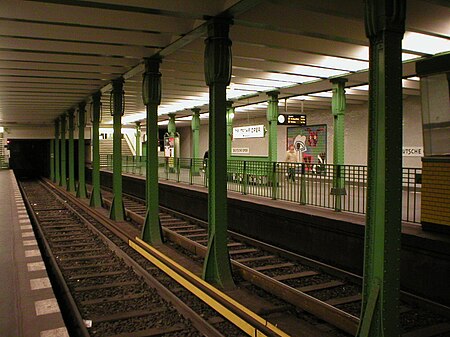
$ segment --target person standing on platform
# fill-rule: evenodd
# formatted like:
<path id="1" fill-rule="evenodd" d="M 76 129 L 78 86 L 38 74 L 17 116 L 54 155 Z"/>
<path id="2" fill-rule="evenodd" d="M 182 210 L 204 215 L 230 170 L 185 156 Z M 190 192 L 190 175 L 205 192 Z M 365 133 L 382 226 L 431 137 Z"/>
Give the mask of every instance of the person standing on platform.
<path id="1" fill-rule="evenodd" d="M 297 153 L 293 144 L 290 144 L 288 150 L 286 154 L 285 162 L 290 163 L 287 165 L 288 179 L 289 180 L 293 180 L 291 181 L 295 182 L 295 178 L 296 164 L 289 164 L 292 163 L 298 163 L 298 158 Z"/>

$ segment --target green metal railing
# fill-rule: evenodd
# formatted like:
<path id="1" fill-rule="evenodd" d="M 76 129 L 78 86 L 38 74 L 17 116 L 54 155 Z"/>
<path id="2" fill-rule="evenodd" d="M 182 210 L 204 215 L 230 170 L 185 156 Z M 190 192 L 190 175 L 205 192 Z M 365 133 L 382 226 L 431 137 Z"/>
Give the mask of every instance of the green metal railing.
<path id="1" fill-rule="evenodd" d="M 359 165 L 341 165 L 251 161 L 233 160 L 228 160 L 227 169 L 227 190 L 245 194 L 298 203 L 302 205 L 308 205 L 331 209 L 362 214 L 366 213 L 367 181 L 367 166 Z M 206 187 L 208 183 L 207 174 L 207 160 L 190 158 L 173 158 L 159 157 L 159 179 Z M 420 223 L 420 208 L 421 168 L 403 168 L 403 221 Z M 146 158 L 142 156 L 122 156 L 123 173 L 145 176 Z M 106 168 L 112 171 L 112 155 L 108 155 Z"/>

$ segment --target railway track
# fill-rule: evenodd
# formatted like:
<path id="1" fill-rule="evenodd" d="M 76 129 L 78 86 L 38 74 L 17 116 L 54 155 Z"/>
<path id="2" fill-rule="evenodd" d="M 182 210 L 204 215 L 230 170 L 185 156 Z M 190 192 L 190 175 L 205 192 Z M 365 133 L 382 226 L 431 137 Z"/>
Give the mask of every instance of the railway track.
<path id="1" fill-rule="evenodd" d="M 37 235 L 51 267 L 53 277 L 58 283 L 58 292 L 63 295 L 63 308 L 67 310 L 66 315 L 71 321 L 71 326 L 76 336 L 103 336 L 114 337 L 137 336 L 245 336 L 245 334 L 184 289 L 126 244 L 91 215 L 73 203 L 62 194 L 58 195 L 39 182 L 22 182 L 21 187 L 31 214 Z"/>
<path id="2" fill-rule="evenodd" d="M 361 278 L 356 275 L 260 242 L 233 232 L 229 232 L 229 252 L 234 269 L 245 281 L 274 295 L 286 302 L 308 312 L 350 334 L 355 336 L 359 320 L 359 315 L 361 308 Z M 403 292 L 400 310 L 401 329 L 403 337 L 413 337 L 450 336 L 450 313 L 449 308 Z M 207 223 L 165 208 L 161 207 L 160 219 L 166 239 L 191 253 L 201 257 L 205 257 L 207 246 Z M 128 217 L 134 222 L 139 231 L 145 215 L 145 206 L 143 200 L 130 196 L 124 196 L 124 203 Z M 112 195 L 110 191 L 103 191 L 105 204 L 109 205 Z"/>

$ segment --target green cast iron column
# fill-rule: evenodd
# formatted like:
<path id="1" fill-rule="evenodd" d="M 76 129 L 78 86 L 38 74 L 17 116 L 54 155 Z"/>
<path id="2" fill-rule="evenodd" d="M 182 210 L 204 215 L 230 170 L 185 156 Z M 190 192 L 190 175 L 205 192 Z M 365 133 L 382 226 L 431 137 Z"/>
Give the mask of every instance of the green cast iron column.
<path id="1" fill-rule="evenodd" d="M 59 122 L 59 118 L 55 119 L 55 141 L 54 139 L 55 145 L 55 159 L 54 157 L 55 163 L 55 173 L 54 180 L 53 180 L 55 184 L 60 184 L 60 139 L 59 141 L 60 133 Z"/>
<path id="2" fill-rule="evenodd" d="M 142 93 L 144 105 L 146 105 L 146 131 L 147 139 L 146 162 L 146 205 L 147 207 L 144 225 L 142 232 L 142 239 L 146 242 L 152 244 L 159 244 L 162 242 L 161 227 L 159 220 L 159 196 L 158 173 L 158 155 L 157 151 L 158 143 L 158 107 L 161 101 L 161 74 L 159 71 L 159 66 L 161 62 L 161 58 L 147 58 L 145 61 L 145 72 L 143 76 L 143 80 Z"/>
<path id="3" fill-rule="evenodd" d="M 168 134 L 173 137 L 174 135 L 175 137 L 176 129 L 175 118 L 175 114 L 171 114 L 167 115 L 169 116 L 168 130 Z"/>
<path id="4" fill-rule="evenodd" d="M 51 139 L 50 142 L 50 180 L 53 181 L 54 181 L 55 177 L 55 166 L 54 157 L 55 157 L 54 150 L 55 152 L 54 145 L 55 141 Z"/>
<path id="5" fill-rule="evenodd" d="M 268 157 L 270 162 L 277 162 L 277 148 L 278 140 L 277 123 L 279 111 L 278 108 L 278 99 L 279 91 L 272 91 L 267 93 L 269 97 L 267 111 L 267 119 L 269 128 L 268 135 Z"/>
<path id="6" fill-rule="evenodd" d="M 61 126 L 61 147 L 60 151 L 61 161 L 61 169 L 60 182 L 60 186 L 65 187 L 67 187 L 66 170 L 67 170 L 66 159 L 66 114 L 62 114 L 60 118 Z"/>
<path id="7" fill-rule="evenodd" d="M 200 164 L 198 161 L 199 157 L 200 159 L 199 152 L 200 130 L 200 109 L 198 108 L 195 108 L 191 109 L 193 114 L 192 115 L 191 127 L 192 133 L 192 155 L 193 161 L 192 174 L 197 176 L 198 175 L 199 175 Z"/>
<path id="8" fill-rule="evenodd" d="M 332 86 L 332 112 L 334 120 L 333 154 L 334 174 L 334 182 L 332 190 L 332 194 L 335 195 L 335 211 L 341 211 L 342 200 L 342 196 L 346 194 L 344 183 L 343 170 L 344 160 L 344 147 L 345 125 L 345 119 L 344 121 L 346 107 L 345 86 L 347 79 L 343 78 L 336 78 L 331 80 Z"/>
<path id="9" fill-rule="evenodd" d="M 388 337 L 399 336 L 399 297 L 400 251 L 402 200 L 402 61 L 401 49 L 405 25 L 406 0 L 365 0 L 365 18 L 366 34 L 370 41 L 369 54 L 369 131 L 368 154 L 368 194 L 366 224 L 362 319 L 359 327 L 358 336 Z"/>
<path id="10" fill-rule="evenodd" d="M 227 244 L 227 175 L 226 146 L 227 142 L 226 117 L 226 87 L 230 84 L 231 74 L 231 41 L 228 36 L 231 20 L 223 18 L 213 18 L 208 23 L 208 37 L 205 41 L 205 77 L 206 83 L 209 87 L 209 107 L 210 111 L 209 122 L 209 161 L 208 169 L 209 173 L 208 192 L 208 248 L 204 263 L 203 278 L 207 281 L 225 289 L 229 289 L 234 287 Z"/>
<path id="11" fill-rule="evenodd" d="M 75 175 L 74 168 L 75 170 L 74 155 L 74 109 L 70 109 L 68 112 L 68 119 L 69 129 L 68 127 L 69 135 L 69 179 L 67 189 L 70 192 L 75 192 Z"/>
<path id="12" fill-rule="evenodd" d="M 231 159 L 232 146 L 233 128 L 233 121 L 235 110 L 236 109 L 232 106 L 233 102 L 229 101 L 227 102 L 226 121 L 227 142 L 227 160 Z"/>
<path id="13" fill-rule="evenodd" d="M 140 122 L 136 122 L 136 135 L 135 133 L 136 139 L 136 148 L 135 146 L 136 152 L 136 156 L 141 156 L 141 124 Z"/>
<path id="14" fill-rule="evenodd" d="M 122 138 L 121 127 L 121 118 L 124 112 L 123 106 L 124 95 L 123 88 L 124 78 L 120 78 L 112 81 L 112 93 L 113 107 L 111 112 L 113 116 L 113 130 L 114 128 L 113 138 L 113 200 L 110 211 L 110 219 L 123 222 L 125 213 L 124 208 L 122 192 L 122 153 L 121 142 Z"/>
<path id="15" fill-rule="evenodd" d="M 85 139 L 84 135 L 85 129 L 85 112 L 86 102 L 81 102 L 78 107 L 78 180 L 77 197 L 81 198 L 85 198 L 87 197 L 85 177 Z"/>
<path id="16" fill-rule="evenodd" d="M 90 206 L 95 207 L 102 207 L 102 199 L 100 187 L 100 164 L 99 141 L 99 127 L 101 116 L 101 92 L 96 92 L 92 97 L 92 114 L 91 118 L 92 126 L 92 160 L 93 164 L 92 177 L 92 190 L 90 198 Z"/>

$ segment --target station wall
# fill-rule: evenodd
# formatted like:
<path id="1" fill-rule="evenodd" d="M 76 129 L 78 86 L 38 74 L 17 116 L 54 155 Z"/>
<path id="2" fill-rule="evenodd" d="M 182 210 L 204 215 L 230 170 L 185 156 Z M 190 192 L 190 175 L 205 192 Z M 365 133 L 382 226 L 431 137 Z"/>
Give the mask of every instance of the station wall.
<path id="1" fill-rule="evenodd" d="M 345 117 L 345 163 L 351 165 L 367 165 L 368 123 L 368 103 L 358 105 L 348 105 Z M 416 147 L 423 148 L 421 105 L 420 96 L 410 96 L 403 100 L 403 147 Z M 327 142 L 326 159 L 327 163 L 333 163 L 333 117 L 329 109 L 310 112 L 306 111 L 308 126 L 325 124 L 327 128 Z M 246 159 L 268 157 L 268 136 L 262 138 L 254 138 L 233 140 L 232 147 L 243 148 L 249 148 L 250 153 L 242 157 Z M 181 157 L 191 157 L 191 127 L 176 127 L 181 136 Z M 284 161 L 287 149 L 287 126 L 278 126 L 278 161 Z M 202 157 L 208 146 L 208 122 L 203 120 L 200 129 L 200 141 L 199 152 Z M 262 124 L 267 127 L 267 122 L 264 116 L 260 118 L 246 119 L 239 118 L 234 121 L 233 126 L 257 125 Z M 403 156 L 403 167 L 421 167 L 421 156 Z"/>
<path id="2" fill-rule="evenodd" d="M 54 139 L 55 130 L 54 126 L 19 126 L 13 126 L 15 125 L 5 127 L 4 137 L 11 139 Z M 90 127 L 86 127 L 85 132 L 85 139 L 90 139 L 90 133 L 91 135 Z M 74 138 L 77 139 L 78 137 L 78 131 L 76 126 L 74 133 Z M 68 133 L 66 130 L 66 139 L 68 139 Z"/>

